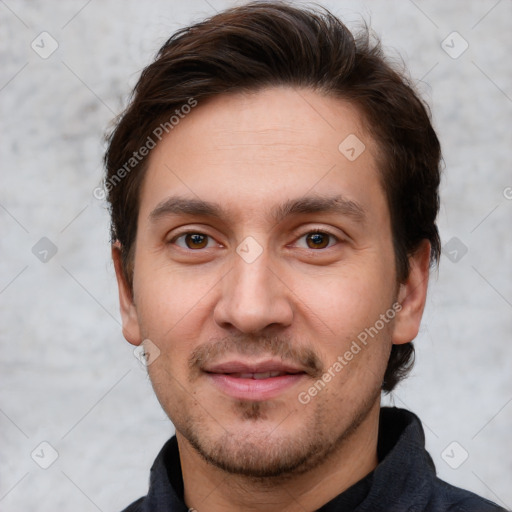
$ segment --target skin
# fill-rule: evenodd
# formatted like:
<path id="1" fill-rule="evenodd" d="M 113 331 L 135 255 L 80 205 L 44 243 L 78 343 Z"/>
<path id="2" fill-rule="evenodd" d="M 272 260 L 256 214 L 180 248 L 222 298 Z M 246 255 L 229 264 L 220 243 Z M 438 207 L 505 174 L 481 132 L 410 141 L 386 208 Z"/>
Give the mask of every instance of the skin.
<path id="1" fill-rule="evenodd" d="M 161 351 L 147 369 L 158 399 L 175 426 L 178 439 L 187 506 L 199 511 L 314 511 L 375 469 L 381 384 L 392 344 L 409 343 L 417 334 L 426 298 L 430 247 L 426 240 L 410 259 L 411 271 L 407 281 L 397 284 L 389 211 L 380 181 L 376 144 L 364 129 L 359 112 L 349 103 L 307 90 L 282 87 L 249 93 L 224 95 L 199 104 L 152 152 L 142 190 L 134 259 L 133 292 L 123 277 L 118 244 L 113 247 L 125 339 L 137 346 L 146 338 Z M 292 384 L 270 399 L 237 399 L 221 390 L 201 368 L 234 359 L 255 363 L 273 357 L 305 370 Z M 360 333 L 371 326 L 398 301 L 402 309 L 339 371 L 305 404 L 298 400 L 348 349 Z M 341 211 L 297 212 L 276 220 L 270 213 L 277 207 L 299 198 L 322 198 L 340 196 L 358 207 Z M 152 213 L 175 196 L 220 203 L 227 214 L 221 218 L 195 213 Z M 349 134 L 355 134 L 367 148 L 352 162 L 337 149 Z M 258 255 L 250 264 L 236 250 L 247 237 L 253 237 Z M 310 236 L 313 230 L 333 235 Z M 209 236 L 190 238 L 185 232 Z"/>

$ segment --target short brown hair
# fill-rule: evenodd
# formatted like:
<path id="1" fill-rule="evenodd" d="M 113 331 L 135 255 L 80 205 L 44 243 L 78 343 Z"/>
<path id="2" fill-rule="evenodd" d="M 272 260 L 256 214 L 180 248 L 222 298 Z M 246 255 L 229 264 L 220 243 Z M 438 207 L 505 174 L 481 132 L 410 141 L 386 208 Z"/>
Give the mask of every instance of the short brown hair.
<path id="1" fill-rule="evenodd" d="M 378 141 L 381 183 L 386 195 L 390 214 L 398 280 L 405 281 L 409 272 L 409 257 L 425 239 L 431 243 L 431 263 L 437 263 L 440 255 L 440 239 L 435 221 L 439 210 L 440 144 L 431 124 L 428 109 L 415 92 L 409 80 L 386 60 L 379 42 L 365 29 L 355 37 L 340 20 L 325 9 L 303 9 L 279 2 L 254 2 L 222 12 L 205 21 L 180 30 L 163 45 L 153 63 L 143 70 L 128 107 L 121 116 L 109 137 L 105 158 L 108 199 L 110 204 L 112 240 L 120 242 L 123 268 L 127 281 L 131 287 L 133 274 L 133 252 L 137 229 L 139 194 L 147 165 L 147 157 L 133 162 L 133 166 L 125 166 L 147 142 L 157 126 L 169 121 L 169 116 L 194 100 L 199 103 L 207 98 L 232 92 L 251 91 L 274 86 L 304 87 L 348 101 L 360 109 L 367 131 Z M 388 392 L 409 372 L 414 360 L 414 346 L 409 344 L 393 345 L 382 389 Z"/>

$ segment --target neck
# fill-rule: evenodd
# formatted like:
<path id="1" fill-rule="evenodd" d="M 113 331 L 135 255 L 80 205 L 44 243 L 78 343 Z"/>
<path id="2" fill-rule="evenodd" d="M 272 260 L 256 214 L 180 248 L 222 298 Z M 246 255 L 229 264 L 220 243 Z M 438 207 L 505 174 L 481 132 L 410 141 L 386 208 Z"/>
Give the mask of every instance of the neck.
<path id="1" fill-rule="evenodd" d="M 290 512 L 298 510 L 315 511 L 370 473 L 378 465 L 377 452 L 377 444 L 380 404 L 378 400 L 365 420 L 351 436 L 346 438 L 328 458 L 309 472 L 281 479 L 256 479 L 228 473 L 206 462 L 179 432 L 176 433 L 179 446 L 184 485 L 184 497 L 188 507 L 198 512 L 233 512 L 241 510 L 249 512 Z"/>

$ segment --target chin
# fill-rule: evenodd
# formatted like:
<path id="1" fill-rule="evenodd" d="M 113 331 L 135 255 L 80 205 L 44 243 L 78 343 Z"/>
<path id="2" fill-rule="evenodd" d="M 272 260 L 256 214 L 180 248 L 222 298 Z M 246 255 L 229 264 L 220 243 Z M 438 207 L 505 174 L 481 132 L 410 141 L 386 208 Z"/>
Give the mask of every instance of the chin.
<path id="1" fill-rule="evenodd" d="M 230 474 L 259 479 L 274 478 L 279 477 L 284 478 L 306 472 L 314 467 L 324 459 L 328 451 L 332 448 L 332 444 L 321 438 L 308 436 L 303 426 L 302 432 L 292 431 L 284 432 L 279 430 L 277 424 L 261 420 L 255 423 L 253 420 L 250 425 L 242 426 L 231 432 L 224 432 L 217 438 L 204 438 L 200 440 L 193 436 L 187 435 L 187 439 L 194 449 L 210 464 Z"/>
<path id="2" fill-rule="evenodd" d="M 175 423 L 176 429 L 206 462 L 228 473 L 248 478 L 262 480 L 271 478 L 273 482 L 306 473 L 323 463 L 354 430 L 354 422 L 349 420 L 345 428 L 338 421 L 336 425 L 330 425 L 325 420 L 326 416 L 319 402 L 316 408 L 299 409 L 289 411 L 283 403 L 271 405 L 263 402 L 235 402 L 229 415 L 223 417 L 223 421 L 213 425 L 210 417 L 203 417 L 201 421 L 189 421 L 184 424 Z"/>

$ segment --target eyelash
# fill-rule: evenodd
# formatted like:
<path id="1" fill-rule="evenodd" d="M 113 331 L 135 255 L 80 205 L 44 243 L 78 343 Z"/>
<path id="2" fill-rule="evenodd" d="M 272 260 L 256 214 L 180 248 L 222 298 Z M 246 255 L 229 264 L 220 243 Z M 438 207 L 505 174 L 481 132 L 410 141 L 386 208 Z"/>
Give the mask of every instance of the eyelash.
<path id="1" fill-rule="evenodd" d="M 313 229 L 306 232 L 297 238 L 297 241 L 309 235 L 318 234 L 327 235 L 337 243 L 340 243 L 342 240 L 336 235 L 327 230 L 318 228 L 320 229 Z M 212 236 L 206 234 L 199 231 L 187 231 L 179 234 L 172 238 L 168 243 L 171 244 L 176 244 L 176 241 L 188 235 L 202 235 L 214 240 Z M 327 247 L 318 249 L 308 248 L 305 249 L 310 249 L 314 251 L 322 251 L 333 246 L 329 244 Z M 182 249 L 191 251 L 198 252 L 202 249 L 192 249 L 178 245 Z"/>
<path id="2" fill-rule="evenodd" d="M 310 249 L 316 251 L 322 251 L 327 249 L 331 247 L 336 244 L 331 244 L 331 240 L 338 244 L 341 241 L 339 237 L 327 230 L 323 229 L 314 229 L 309 231 L 298 237 L 297 241 L 302 239 L 307 236 L 316 234 L 327 235 L 330 239 L 328 246 L 323 248 L 316 249 L 305 247 L 306 249 Z"/>
<path id="3" fill-rule="evenodd" d="M 189 231 L 178 234 L 169 241 L 169 244 L 175 244 L 177 240 L 178 240 L 187 236 L 188 235 L 201 235 L 206 237 L 212 240 L 215 240 L 211 236 L 206 234 L 199 231 Z M 198 251 L 198 249 L 194 250 L 187 247 L 182 247 L 178 245 L 178 247 L 179 247 L 185 250 L 196 251 Z"/>

